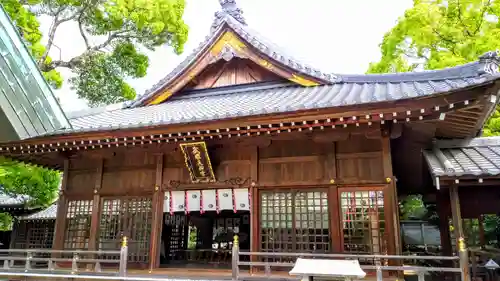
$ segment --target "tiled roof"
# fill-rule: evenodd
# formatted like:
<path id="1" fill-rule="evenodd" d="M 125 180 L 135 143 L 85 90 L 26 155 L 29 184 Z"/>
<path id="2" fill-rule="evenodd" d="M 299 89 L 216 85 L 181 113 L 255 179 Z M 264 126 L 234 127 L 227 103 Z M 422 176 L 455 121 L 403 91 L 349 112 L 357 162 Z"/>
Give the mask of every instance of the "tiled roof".
<path id="1" fill-rule="evenodd" d="M 18 218 L 21 220 L 35 220 L 52 219 L 56 219 L 57 213 L 57 203 L 55 203 L 43 210 L 26 216 L 22 216 Z"/>
<path id="2" fill-rule="evenodd" d="M 29 138 L 64 128 L 71 128 L 70 124 L 57 100 L 29 52 L 16 28 L 1 5 L 0 6 L 0 67 L 1 71 L 0 80 L 1 89 L 0 96 L 0 141 L 9 141 Z"/>
<path id="3" fill-rule="evenodd" d="M 22 205 L 26 203 L 29 199 L 29 198 L 30 197 L 21 195 L 17 196 L 12 196 L 1 193 L 0 194 L 0 206 L 13 205 Z"/>
<path id="4" fill-rule="evenodd" d="M 217 12 L 209 34 L 190 55 L 185 58 L 178 66 L 142 95 L 137 100 L 130 103 L 131 107 L 141 106 L 141 102 L 155 94 L 174 79 L 199 58 L 199 57 L 220 35 L 227 25 L 237 34 L 253 47 L 259 50 L 264 54 L 299 73 L 314 77 L 321 81 L 325 81 L 325 84 L 354 82 L 359 83 L 368 82 L 408 82 L 447 79 L 470 77 L 472 69 L 474 77 L 483 73 L 489 73 L 498 72 L 498 65 L 497 54 L 493 52 L 487 53 L 480 58 L 481 63 L 472 63 L 473 67 L 469 64 L 444 70 L 431 71 L 416 73 L 393 74 L 379 75 L 347 75 L 327 73 L 301 62 L 298 59 L 294 58 L 281 48 L 254 30 L 248 27 L 241 11 L 236 4 L 236 0 L 219 0 L 222 10 Z"/>
<path id="5" fill-rule="evenodd" d="M 288 83 L 259 83 L 251 86 L 247 85 L 223 87 L 215 89 L 199 90 L 173 97 L 163 104 L 134 108 L 116 108 L 99 112 L 94 111 L 89 115 L 82 114 L 70 120 L 74 129 L 73 131 L 60 131 L 59 133 L 94 131 L 106 129 L 131 128 L 154 125 L 187 123 L 250 116 L 273 113 L 285 113 L 299 110 L 324 108 L 366 104 L 375 102 L 392 101 L 427 96 L 481 84 L 499 78 L 497 75 L 485 75 L 446 79 L 437 75 L 442 80 L 421 80 L 413 81 L 405 79 L 399 82 L 386 76 L 375 77 L 371 78 L 374 82 L 361 80 L 353 76 L 357 81 L 312 87 L 303 87 Z"/>
<path id="6" fill-rule="evenodd" d="M 220 36 L 226 25 L 253 47 L 259 50 L 268 56 L 278 61 L 284 65 L 298 72 L 318 79 L 327 82 L 334 82 L 339 81 L 337 76 L 331 73 L 327 73 L 308 65 L 293 57 L 287 54 L 282 49 L 260 35 L 255 31 L 248 27 L 242 15 L 242 11 L 236 6 L 235 0 L 220 0 L 222 10 L 217 12 L 209 34 L 205 38 L 178 66 L 149 89 L 134 102 L 133 101 L 132 106 L 140 105 L 140 103 L 160 90 L 172 80 L 182 73 L 182 71 L 191 65 L 203 52 L 209 46 Z"/>
<path id="7" fill-rule="evenodd" d="M 430 150 L 424 150 L 423 153 L 432 175 L 437 177 L 442 176 L 452 176 L 456 177 L 463 176 L 496 176 L 500 174 L 500 137 L 486 137 L 467 140 L 449 140 L 436 142 L 434 148 Z"/>

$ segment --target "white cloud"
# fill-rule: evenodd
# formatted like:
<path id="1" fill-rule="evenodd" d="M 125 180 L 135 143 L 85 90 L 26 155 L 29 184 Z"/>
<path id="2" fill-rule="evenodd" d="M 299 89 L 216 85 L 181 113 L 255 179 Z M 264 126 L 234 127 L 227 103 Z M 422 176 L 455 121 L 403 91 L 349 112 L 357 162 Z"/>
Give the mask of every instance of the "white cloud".
<path id="1" fill-rule="evenodd" d="M 364 73 L 369 63 L 379 58 L 379 45 L 384 34 L 395 24 L 398 17 L 413 4 L 411 0 L 353 0 L 349 1 L 325 0 L 292 1 L 287 0 L 239 0 L 238 4 L 242 10 L 249 26 L 295 57 L 323 70 L 336 73 Z M 219 8 L 218 0 L 188 0 L 184 19 L 190 28 L 189 39 L 183 54 L 179 56 L 175 55 L 169 47 L 160 47 L 154 52 L 149 53 L 150 65 L 147 77 L 130 82 L 138 93 L 142 93 L 163 77 L 171 70 L 201 42 L 208 33 L 215 13 Z M 51 49 L 51 57 L 68 59 L 81 53 L 84 48 L 83 40 L 78 36 L 74 35 L 77 30 L 75 23 L 65 23 L 58 29 L 54 44 L 60 48 Z M 75 93 L 71 91 L 67 82 L 62 89 L 55 92 L 66 112 L 87 108 L 85 101 L 79 100 Z M 42 30 L 47 31 L 50 24 L 49 19 L 42 19 Z M 64 71 L 65 78 L 69 76 L 69 72 Z"/>

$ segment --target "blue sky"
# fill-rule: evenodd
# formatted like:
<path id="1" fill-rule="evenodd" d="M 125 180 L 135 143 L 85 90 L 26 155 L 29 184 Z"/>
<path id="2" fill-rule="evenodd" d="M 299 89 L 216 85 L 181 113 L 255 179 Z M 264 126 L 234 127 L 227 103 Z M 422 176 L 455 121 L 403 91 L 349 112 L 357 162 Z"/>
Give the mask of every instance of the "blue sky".
<path id="1" fill-rule="evenodd" d="M 337 73 L 365 73 L 369 63 L 379 58 L 379 45 L 385 33 L 390 30 L 404 11 L 412 6 L 412 0 L 284 0 L 238 0 L 238 4 L 242 10 L 249 26 L 298 59 L 325 71 Z M 185 20 L 190 28 L 189 38 L 183 54 L 179 56 L 175 55 L 169 47 L 162 47 L 148 54 L 150 59 L 150 67 L 145 78 L 129 81 L 139 94 L 150 87 L 164 76 L 172 69 L 200 43 L 208 33 L 214 14 L 220 7 L 218 0 L 186 0 Z M 81 53 L 84 48 L 84 44 L 81 38 L 72 36 L 78 28 L 72 22 L 61 25 L 56 34 L 55 43 L 60 49 L 52 48 L 51 57 L 68 59 Z M 66 82 L 64 87 L 56 92 L 63 109 L 68 112 L 87 108 L 86 101 L 79 100 Z M 51 21 L 42 19 L 42 29 L 47 30 Z M 63 71 L 64 77 L 69 77 L 70 73 Z M 99 42 L 99 38 L 95 38 L 94 42 Z"/>

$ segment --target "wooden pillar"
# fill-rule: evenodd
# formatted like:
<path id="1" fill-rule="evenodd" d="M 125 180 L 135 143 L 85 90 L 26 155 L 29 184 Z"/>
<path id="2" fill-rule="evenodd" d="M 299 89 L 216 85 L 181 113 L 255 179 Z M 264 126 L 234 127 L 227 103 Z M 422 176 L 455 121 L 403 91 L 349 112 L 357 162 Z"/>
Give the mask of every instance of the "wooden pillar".
<path id="1" fill-rule="evenodd" d="M 331 248 L 332 246 L 331 252 L 336 253 L 341 253 L 343 250 L 343 241 L 341 241 L 341 236 L 342 226 L 340 222 L 340 205 L 338 191 L 338 187 L 335 185 L 330 185 L 328 193 L 328 206 L 330 214 L 330 221 L 331 243 Z"/>
<path id="2" fill-rule="evenodd" d="M 470 281 L 469 264 L 468 251 L 466 247 L 463 228 L 462 224 L 462 220 L 460 208 L 460 203 L 458 191 L 458 186 L 455 184 L 449 187 L 452 218 L 455 236 L 456 241 L 456 245 L 457 252 L 460 258 L 460 267 L 462 271 L 462 281 Z"/>
<path id="3" fill-rule="evenodd" d="M 337 175 L 336 154 L 336 142 L 332 142 L 330 147 L 329 145 L 330 151 L 325 159 L 326 167 L 326 174 L 329 178 L 330 186 L 328 192 L 328 205 L 330 218 L 331 246 L 332 247 L 331 252 L 335 253 L 339 253 L 343 251 L 343 241 L 341 241 L 341 236 L 342 226 L 340 222 L 340 205 L 338 191 L 338 187 L 336 184 Z"/>
<path id="4" fill-rule="evenodd" d="M 104 160 L 101 158 L 97 160 L 96 179 L 94 189 L 92 212 L 90 231 L 89 240 L 89 250 L 93 251 L 98 249 L 97 241 L 99 232 L 100 204 L 100 196 L 99 192 L 100 192 L 102 186 L 103 170 Z"/>
<path id="5" fill-rule="evenodd" d="M 164 154 L 163 153 L 156 155 L 156 172 L 155 183 L 152 200 L 152 214 L 151 229 L 150 252 L 149 271 L 151 272 L 153 269 L 159 267 L 160 259 L 161 235 L 163 219 L 163 215 L 164 191 L 162 187 L 163 175 L 164 158 Z"/>
<path id="6" fill-rule="evenodd" d="M 8 249 L 16 249 L 16 237 L 18 237 L 19 231 L 19 229 L 21 225 L 20 220 L 19 220 L 15 217 L 13 217 L 13 227 L 10 236 L 9 246 Z M 28 247 L 27 243 L 29 242 L 25 241 L 26 245 L 25 247 L 27 248 Z"/>
<path id="7" fill-rule="evenodd" d="M 382 143 L 382 155 L 384 179 L 387 184 L 384 190 L 384 210 L 388 234 L 387 249 L 389 254 L 401 254 L 401 238 L 399 233 L 400 229 L 399 222 L 399 213 L 395 179 L 393 175 L 390 142 L 390 133 L 385 130 L 382 134 L 381 145 Z"/>
<path id="8" fill-rule="evenodd" d="M 445 256 L 452 256 L 452 249 L 450 235 L 449 215 L 450 205 L 450 198 L 446 193 L 437 191 L 437 210 L 439 217 L 439 225 L 441 242 L 442 250 L 442 254 Z"/>
<path id="9" fill-rule="evenodd" d="M 65 159 L 64 162 L 63 174 L 61 186 L 61 189 L 59 193 L 57 212 L 55 225 L 55 229 L 53 245 L 53 250 L 61 250 L 64 248 L 65 230 L 66 221 L 67 205 L 67 201 L 65 193 L 66 193 L 69 174 L 69 159 Z"/>
<path id="10" fill-rule="evenodd" d="M 251 185 L 249 191 L 251 196 L 250 209 L 250 251 L 253 252 L 257 252 L 260 250 L 259 243 L 260 229 L 259 210 L 260 212 L 258 184 L 259 180 L 259 146 L 252 147 L 251 160 L 251 166 L 250 170 L 251 176 Z M 257 261 L 257 256 L 251 256 L 251 261 Z M 254 272 L 255 268 L 251 267 L 249 272 Z"/>
<path id="11" fill-rule="evenodd" d="M 485 247 L 486 243 L 485 231 L 484 226 L 484 219 L 483 215 L 478 215 L 479 236 L 479 239 L 480 247 L 483 248 Z"/>

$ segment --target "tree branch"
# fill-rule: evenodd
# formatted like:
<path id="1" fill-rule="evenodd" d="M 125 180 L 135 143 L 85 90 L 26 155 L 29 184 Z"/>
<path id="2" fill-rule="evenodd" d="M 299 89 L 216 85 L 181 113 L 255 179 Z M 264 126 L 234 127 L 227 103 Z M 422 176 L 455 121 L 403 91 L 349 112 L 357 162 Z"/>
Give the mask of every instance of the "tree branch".
<path id="1" fill-rule="evenodd" d="M 90 48 L 89 42 L 82 25 L 82 20 L 83 10 L 79 17 L 78 21 L 78 25 L 80 33 L 83 39 L 87 50 L 91 49 Z"/>
<path id="2" fill-rule="evenodd" d="M 490 8 L 491 4 L 491 0 L 489 0 L 487 4 L 484 7 L 481 13 L 481 18 L 476 28 L 473 33 L 473 35 L 476 35 L 479 31 L 483 24 L 485 19 L 485 15 L 488 8 Z"/>
<path id="3" fill-rule="evenodd" d="M 83 53 L 82 55 L 73 58 L 69 61 L 65 61 L 61 60 L 52 61 L 49 65 L 43 65 L 41 68 L 42 71 L 46 72 L 54 69 L 59 67 L 63 67 L 71 69 L 75 68 L 81 61 L 82 59 L 87 53 Z"/>
<path id="4" fill-rule="evenodd" d="M 78 10 L 73 14 L 65 18 L 59 19 L 60 14 L 68 7 L 64 6 L 59 8 L 57 12 L 55 14 L 53 21 L 49 30 L 48 40 L 45 51 L 41 58 L 40 58 L 38 62 L 39 66 L 41 66 L 45 61 L 49 53 L 51 48 L 53 45 L 57 28 L 63 23 L 74 19 L 80 14 Z"/>
<path id="5" fill-rule="evenodd" d="M 451 39 L 445 37 L 435 29 L 433 27 L 433 32 L 438 36 L 440 40 L 447 43 L 452 46 L 456 46 L 457 44 L 457 42 Z M 448 49 L 455 55 L 456 55 L 455 49 L 452 47 Z"/>
<path id="6" fill-rule="evenodd" d="M 126 33 L 130 30 L 121 30 L 123 31 L 118 31 L 113 33 L 109 33 L 108 38 L 102 43 L 98 45 L 92 47 L 88 50 L 97 51 L 98 51 L 106 47 L 112 43 L 114 39 L 121 38 L 127 38 L 130 36 L 121 35 Z"/>
<path id="7" fill-rule="evenodd" d="M 458 17 L 458 19 L 460 23 L 463 27 L 465 31 L 465 32 L 469 37 L 473 37 L 472 36 L 469 30 L 468 29 L 468 28 L 463 21 L 461 13 L 460 0 L 457 0 Z"/>
<path id="8" fill-rule="evenodd" d="M 48 37 L 48 43 L 47 43 L 45 51 L 41 58 L 39 60 L 39 64 L 43 64 L 46 59 L 51 48 L 53 44 L 54 39 L 57 28 L 59 25 L 58 20 L 58 16 L 61 11 L 62 13 L 63 8 L 61 7 L 55 15 L 50 27 Z"/>

